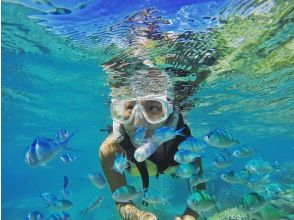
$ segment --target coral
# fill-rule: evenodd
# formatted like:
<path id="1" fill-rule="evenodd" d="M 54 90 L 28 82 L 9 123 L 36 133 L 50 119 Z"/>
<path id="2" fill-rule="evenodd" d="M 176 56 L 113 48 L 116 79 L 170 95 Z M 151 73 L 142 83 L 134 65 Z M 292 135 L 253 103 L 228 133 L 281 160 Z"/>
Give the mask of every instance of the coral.
<path id="1" fill-rule="evenodd" d="M 247 220 L 249 219 L 247 214 L 242 210 L 238 208 L 230 208 L 215 214 L 211 217 L 208 218 L 208 220 Z"/>

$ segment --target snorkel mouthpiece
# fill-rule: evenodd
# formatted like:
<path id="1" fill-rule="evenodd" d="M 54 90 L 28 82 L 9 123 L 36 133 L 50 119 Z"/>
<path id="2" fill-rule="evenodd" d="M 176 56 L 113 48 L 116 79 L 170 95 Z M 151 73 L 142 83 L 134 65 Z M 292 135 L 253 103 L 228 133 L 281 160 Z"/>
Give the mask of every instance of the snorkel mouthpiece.
<path id="1" fill-rule="evenodd" d="M 137 148 L 135 152 L 134 153 L 134 158 L 137 160 L 135 161 L 141 162 L 145 160 L 157 150 L 160 145 L 157 144 L 151 141 L 147 141 L 149 142 L 144 143 L 141 147 Z"/>

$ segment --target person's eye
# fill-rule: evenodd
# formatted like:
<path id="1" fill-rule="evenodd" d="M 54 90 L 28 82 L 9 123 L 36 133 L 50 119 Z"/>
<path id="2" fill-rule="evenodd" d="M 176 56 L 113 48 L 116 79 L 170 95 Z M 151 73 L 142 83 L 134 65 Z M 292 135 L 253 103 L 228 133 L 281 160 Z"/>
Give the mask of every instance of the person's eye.
<path id="1" fill-rule="evenodd" d="M 153 112 L 159 112 L 162 110 L 157 106 L 150 106 L 148 109 L 148 111 Z"/>

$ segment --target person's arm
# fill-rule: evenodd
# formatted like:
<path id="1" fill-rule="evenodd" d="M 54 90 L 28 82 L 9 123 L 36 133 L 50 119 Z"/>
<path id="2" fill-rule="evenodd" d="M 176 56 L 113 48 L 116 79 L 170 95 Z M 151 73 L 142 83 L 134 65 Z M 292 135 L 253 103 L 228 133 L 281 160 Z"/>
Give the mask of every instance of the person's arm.
<path id="1" fill-rule="evenodd" d="M 181 216 L 177 216 L 174 220 L 195 220 L 199 218 L 200 216 L 197 212 L 193 210 L 189 207 L 187 206 L 186 210 L 184 212 Z M 201 159 L 202 158 L 197 158 L 195 162 L 200 167 L 199 174 L 201 175 L 203 172 L 202 164 Z M 195 187 L 194 188 L 198 190 L 202 190 L 205 189 L 205 183 L 200 183 L 202 184 L 199 184 Z"/>
<path id="2" fill-rule="evenodd" d="M 117 189 L 122 186 L 127 185 L 127 183 L 124 175 L 121 174 L 112 169 L 114 162 L 116 153 L 122 153 L 123 151 L 121 147 L 115 142 L 115 141 L 111 134 L 104 142 L 100 147 L 99 152 L 100 164 L 111 192 L 113 192 Z M 155 220 L 157 219 L 155 215 L 149 212 L 145 212 L 140 210 L 135 207 L 135 205 L 130 202 L 124 203 L 116 203 L 119 213 L 123 219 L 128 220 L 135 220 L 139 219 L 144 220 Z"/>

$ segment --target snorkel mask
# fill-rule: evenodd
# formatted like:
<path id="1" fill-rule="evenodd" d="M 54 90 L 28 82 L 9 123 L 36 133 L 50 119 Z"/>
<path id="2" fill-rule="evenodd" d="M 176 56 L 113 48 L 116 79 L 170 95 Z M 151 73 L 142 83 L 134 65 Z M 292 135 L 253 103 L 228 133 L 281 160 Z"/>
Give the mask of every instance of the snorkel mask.
<path id="1" fill-rule="evenodd" d="M 111 113 L 113 120 L 121 124 L 128 124 L 133 121 L 135 117 L 144 117 L 148 123 L 155 125 L 165 121 L 173 111 L 173 104 L 168 101 L 166 95 L 146 95 L 148 96 L 126 99 L 122 100 L 112 99 L 111 102 Z"/>

